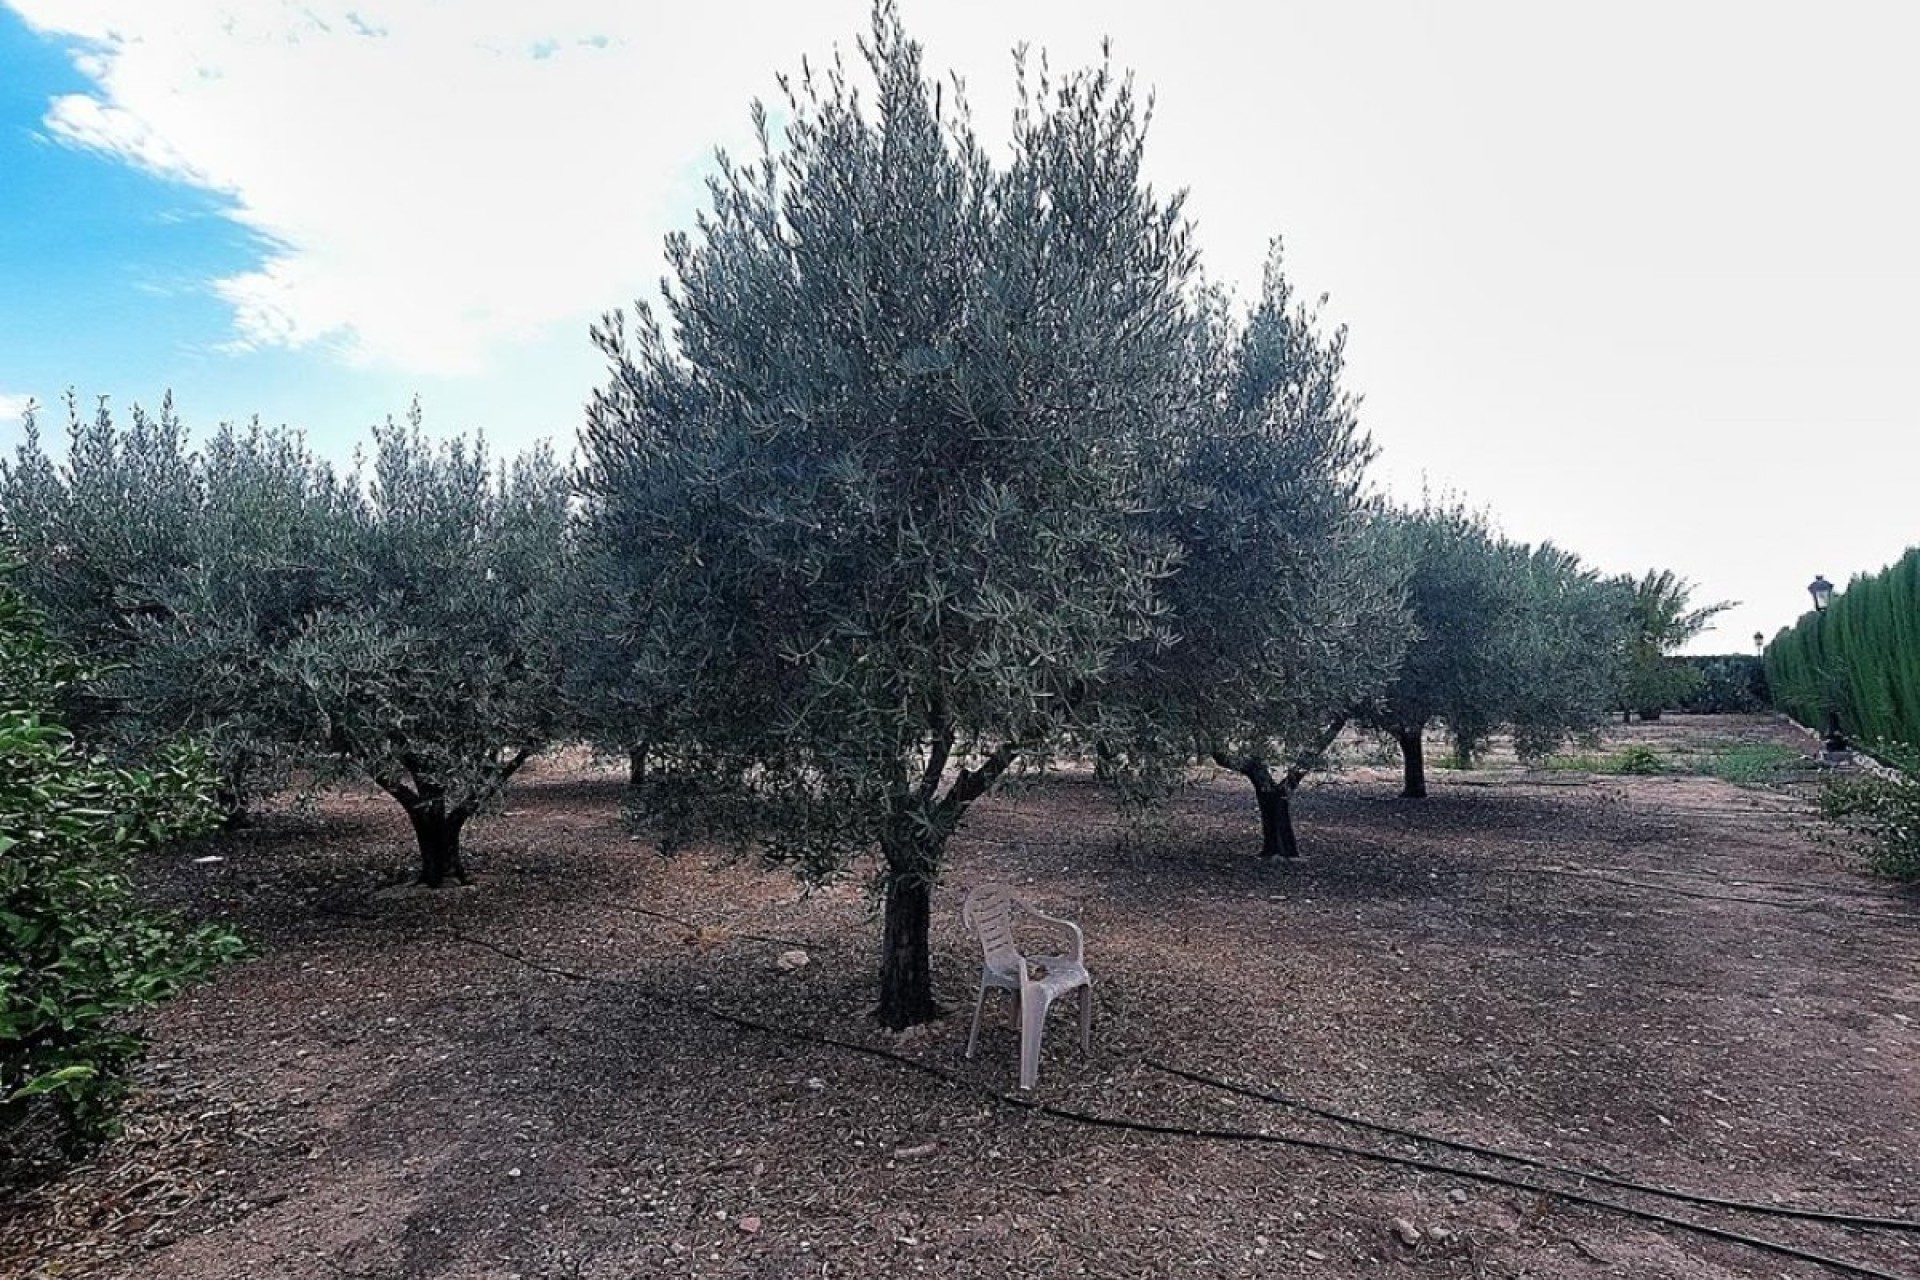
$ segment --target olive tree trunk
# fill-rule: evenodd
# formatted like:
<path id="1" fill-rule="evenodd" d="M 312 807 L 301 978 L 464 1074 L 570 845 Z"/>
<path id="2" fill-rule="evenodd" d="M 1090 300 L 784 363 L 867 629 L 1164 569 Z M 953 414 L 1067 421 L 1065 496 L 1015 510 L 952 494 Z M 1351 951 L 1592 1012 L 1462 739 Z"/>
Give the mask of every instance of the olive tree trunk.
<path id="1" fill-rule="evenodd" d="M 440 799 L 409 805 L 406 811 L 417 841 L 420 857 L 419 883 L 432 888 L 441 888 L 449 875 L 462 885 L 472 883 L 460 857 L 461 832 L 471 813 L 458 808 L 448 809 Z"/>
<path id="2" fill-rule="evenodd" d="M 932 1020 L 940 1013 L 932 992 L 930 933 L 934 876 L 931 861 L 922 861 L 918 867 L 898 864 L 890 851 L 886 876 L 880 998 L 876 1016 L 888 1029 L 899 1030 Z"/>
<path id="3" fill-rule="evenodd" d="M 947 840 L 971 804 L 992 789 L 1017 757 L 1020 747 L 1016 741 L 1004 742 L 976 767 L 960 769 L 943 796 L 938 794 L 955 736 L 952 724 L 936 714 L 936 735 L 917 787 L 900 791 L 892 802 L 880 837 L 886 868 L 880 1002 L 875 1015 L 888 1029 L 899 1030 L 935 1019 L 941 1012 L 932 992 L 930 933 L 933 891 Z"/>
<path id="4" fill-rule="evenodd" d="M 1293 788 L 1286 779 L 1277 779 L 1264 761 L 1254 758 L 1228 762 L 1216 755 L 1216 760 L 1247 778 L 1253 787 L 1261 821 L 1262 841 L 1260 856 L 1264 859 L 1279 857 L 1292 859 L 1299 856 L 1299 849 L 1292 821 L 1290 799 Z"/>
<path id="5" fill-rule="evenodd" d="M 1403 752 L 1404 770 L 1404 784 L 1402 794 L 1403 798 L 1425 798 L 1427 794 L 1425 771 L 1423 731 L 1417 729 L 1410 731 L 1398 731 L 1394 734 Z"/>
<path id="6" fill-rule="evenodd" d="M 934 1019 L 940 1012 L 932 993 L 930 935 L 933 887 L 945 841 L 943 834 L 912 821 L 912 803 L 903 798 L 895 803 L 880 841 L 886 867 L 880 1001 L 875 1015 L 888 1029 L 899 1030 Z"/>

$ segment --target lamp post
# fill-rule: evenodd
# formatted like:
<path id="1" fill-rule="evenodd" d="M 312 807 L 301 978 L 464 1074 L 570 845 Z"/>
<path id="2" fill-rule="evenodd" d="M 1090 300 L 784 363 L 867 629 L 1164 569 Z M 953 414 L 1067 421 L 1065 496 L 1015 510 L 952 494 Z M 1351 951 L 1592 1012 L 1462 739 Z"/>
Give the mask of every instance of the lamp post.
<path id="1" fill-rule="evenodd" d="M 1756 631 L 1753 635 L 1753 641 L 1757 655 L 1764 652 L 1764 636 L 1762 632 Z"/>
<path id="2" fill-rule="evenodd" d="M 1847 754 L 1851 748 L 1841 730 L 1837 709 L 1832 704 L 1832 694 L 1829 689 L 1825 745 L 1825 752 L 1830 756 Z M 1812 599 L 1816 613 L 1824 614 L 1830 604 L 1834 588 L 1832 584 L 1821 575 L 1817 575 L 1807 588 Z"/>

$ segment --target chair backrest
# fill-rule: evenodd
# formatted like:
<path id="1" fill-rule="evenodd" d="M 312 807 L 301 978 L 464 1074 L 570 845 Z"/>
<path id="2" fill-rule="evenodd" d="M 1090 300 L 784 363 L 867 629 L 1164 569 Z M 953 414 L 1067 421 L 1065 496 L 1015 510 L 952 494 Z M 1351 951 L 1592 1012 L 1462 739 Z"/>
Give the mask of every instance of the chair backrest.
<path id="1" fill-rule="evenodd" d="M 1014 897 L 1010 888 L 1004 884 L 990 883 L 978 886 L 969 893 L 963 903 L 963 924 L 981 940 L 987 966 L 996 971 L 1018 971 L 1023 960 L 1015 944 L 1012 926 Z"/>

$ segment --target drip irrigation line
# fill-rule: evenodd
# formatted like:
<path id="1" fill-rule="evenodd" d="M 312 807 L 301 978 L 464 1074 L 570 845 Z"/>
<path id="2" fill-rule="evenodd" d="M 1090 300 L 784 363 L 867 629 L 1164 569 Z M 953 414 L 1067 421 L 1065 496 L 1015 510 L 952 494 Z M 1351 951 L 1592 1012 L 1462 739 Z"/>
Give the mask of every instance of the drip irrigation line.
<path id="1" fill-rule="evenodd" d="M 1736 1200 L 1640 1182 L 1613 1175 L 1559 1165 L 1528 1155 L 1360 1118 L 1291 1097 L 1250 1088 L 1150 1059 L 1142 1059 L 1147 1067 L 1198 1084 L 1377 1133 L 1414 1140 L 1478 1156 L 1499 1159 L 1567 1177 L 1709 1207 L 1846 1226 L 1920 1232 L 1920 1221 L 1869 1216 L 1834 1210 L 1800 1208 Z"/>
<path id="2" fill-rule="evenodd" d="M 948 1070 L 881 1048 L 825 1034 L 784 1028 L 709 1005 L 645 990 L 639 982 L 583 973 L 541 962 L 481 938 L 448 928 L 447 937 L 488 950 L 534 970 L 580 982 L 631 989 L 650 1003 L 703 1015 L 734 1026 L 794 1042 L 834 1048 L 907 1068 L 1002 1105 L 1074 1124 L 1117 1131 L 1196 1140 L 1276 1146 L 1342 1156 L 1495 1185 L 1609 1211 L 1871 1280 L 1916 1280 L 1874 1267 L 1604 1198 L 1544 1186 L 1519 1178 L 1457 1166 L 1429 1159 L 1391 1154 L 1327 1140 L 1250 1131 L 1163 1123 L 1103 1115 L 1008 1094 L 977 1083 Z"/>
<path id="3" fill-rule="evenodd" d="M 685 918 L 633 904 L 616 902 L 607 904 L 616 909 L 678 925 L 697 933 L 709 927 Z M 819 945 L 797 940 L 736 931 L 720 926 L 712 926 L 722 930 L 726 936 L 775 945 L 799 948 L 815 947 Z"/>

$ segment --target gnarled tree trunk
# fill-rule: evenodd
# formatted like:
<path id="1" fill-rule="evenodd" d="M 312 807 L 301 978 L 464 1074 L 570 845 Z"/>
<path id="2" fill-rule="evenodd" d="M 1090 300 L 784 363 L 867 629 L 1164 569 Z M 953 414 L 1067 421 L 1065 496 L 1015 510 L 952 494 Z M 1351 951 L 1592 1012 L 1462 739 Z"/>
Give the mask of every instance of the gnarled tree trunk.
<path id="1" fill-rule="evenodd" d="M 932 893 L 946 841 L 970 805 L 992 788 L 1016 758 L 1020 747 L 1014 742 L 1003 743 L 975 768 L 961 768 L 944 795 L 938 795 L 953 740 L 953 728 L 936 707 L 934 744 L 915 788 L 903 786 L 890 805 L 881 840 L 886 869 L 880 1003 L 875 1014 L 886 1027 L 897 1030 L 933 1020 L 942 1013 L 932 994 L 930 943 Z"/>
<path id="2" fill-rule="evenodd" d="M 1425 774 L 1423 732 L 1417 729 L 1412 731 L 1396 731 L 1395 736 L 1402 750 L 1404 765 L 1404 783 L 1402 797 L 1407 798 L 1425 798 L 1427 794 Z"/>
<path id="3" fill-rule="evenodd" d="M 1262 840 L 1260 855 L 1263 859 L 1276 857 L 1295 858 L 1300 854 L 1291 818 L 1290 796 L 1292 788 L 1283 780 L 1275 778 L 1264 761 L 1248 758 L 1229 765 L 1248 779 L 1254 790 L 1261 820 Z"/>
<path id="4" fill-rule="evenodd" d="M 1235 757 L 1216 749 L 1211 756 L 1217 765 L 1244 775 L 1253 786 L 1262 826 L 1261 858 L 1297 858 L 1300 852 L 1291 816 L 1291 796 L 1314 768 L 1318 766 L 1347 723 L 1345 715 L 1332 719 L 1322 728 L 1316 740 L 1301 752 L 1283 776 L 1276 778 L 1265 761 L 1256 756 Z"/>
<path id="5" fill-rule="evenodd" d="M 940 1013 L 932 994 L 930 944 L 933 877 L 930 864 L 923 869 L 897 868 L 890 857 L 886 882 L 880 1001 L 875 1015 L 889 1029 L 898 1030 L 932 1020 Z"/>
<path id="6" fill-rule="evenodd" d="M 406 812 L 416 837 L 421 859 L 418 882 L 430 888 L 441 888 L 449 874 L 460 884 L 472 883 L 460 858 L 460 836 L 470 813 L 460 808 L 448 809 L 442 800 L 437 798 L 407 806 Z"/>
<path id="7" fill-rule="evenodd" d="M 629 786 L 637 788 L 644 784 L 649 746 L 645 741 L 629 747 Z"/>

